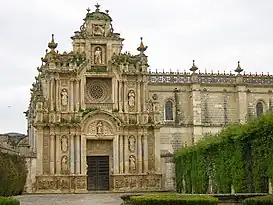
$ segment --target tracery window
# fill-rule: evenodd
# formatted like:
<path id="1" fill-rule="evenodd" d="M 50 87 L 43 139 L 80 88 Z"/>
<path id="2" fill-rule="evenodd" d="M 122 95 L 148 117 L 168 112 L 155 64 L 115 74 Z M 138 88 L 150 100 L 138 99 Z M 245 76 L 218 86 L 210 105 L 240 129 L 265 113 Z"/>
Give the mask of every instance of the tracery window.
<path id="1" fill-rule="evenodd" d="M 170 121 L 174 119 L 173 114 L 173 102 L 170 100 L 168 100 L 165 104 L 165 119 L 166 121 Z"/>
<path id="2" fill-rule="evenodd" d="M 262 102 L 258 102 L 256 105 L 256 113 L 257 117 L 261 116 L 263 113 L 263 103 Z"/>

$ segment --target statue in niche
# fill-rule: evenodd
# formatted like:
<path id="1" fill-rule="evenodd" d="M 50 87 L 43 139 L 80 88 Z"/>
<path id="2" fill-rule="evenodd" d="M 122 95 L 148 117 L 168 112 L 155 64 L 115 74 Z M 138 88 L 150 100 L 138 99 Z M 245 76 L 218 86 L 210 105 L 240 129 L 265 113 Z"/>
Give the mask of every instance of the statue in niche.
<path id="1" fill-rule="evenodd" d="M 61 162 L 61 169 L 63 173 L 66 173 L 68 170 L 68 158 L 66 155 L 62 157 Z"/>
<path id="2" fill-rule="evenodd" d="M 103 134 L 103 125 L 101 121 L 99 121 L 96 127 L 97 129 L 97 134 L 99 135 Z"/>
<path id="3" fill-rule="evenodd" d="M 68 93 L 66 89 L 64 87 L 61 92 L 61 103 L 63 106 L 67 106 L 68 104 Z"/>
<path id="4" fill-rule="evenodd" d="M 101 48 L 97 47 L 94 53 L 94 64 L 102 64 L 102 53 Z"/>
<path id="5" fill-rule="evenodd" d="M 93 34 L 96 36 L 101 36 L 105 34 L 105 30 L 103 26 L 101 25 L 93 25 Z"/>
<path id="6" fill-rule="evenodd" d="M 67 136 L 63 136 L 61 139 L 61 149 L 63 152 L 67 152 L 68 150 L 68 140 Z"/>
<path id="7" fill-rule="evenodd" d="M 132 152 L 136 151 L 135 150 L 135 143 L 136 141 L 134 136 L 130 136 L 128 140 L 129 142 L 129 150 Z"/>
<path id="8" fill-rule="evenodd" d="M 133 107 L 135 104 L 135 94 L 133 90 L 130 90 L 128 96 L 128 102 L 130 107 Z"/>
<path id="9" fill-rule="evenodd" d="M 129 158 L 129 164 L 130 172 L 135 172 L 136 170 L 136 161 L 135 156 L 131 155 Z"/>

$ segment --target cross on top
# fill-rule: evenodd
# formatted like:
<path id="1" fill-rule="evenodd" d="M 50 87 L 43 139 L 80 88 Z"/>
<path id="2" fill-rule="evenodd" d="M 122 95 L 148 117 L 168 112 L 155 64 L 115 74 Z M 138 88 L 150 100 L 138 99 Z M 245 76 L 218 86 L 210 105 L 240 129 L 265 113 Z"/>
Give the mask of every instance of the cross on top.
<path id="1" fill-rule="evenodd" d="M 100 11 L 99 10 L 100 5 L 98 3 L 94 6 L 96 7 L 96 12 Z"/>

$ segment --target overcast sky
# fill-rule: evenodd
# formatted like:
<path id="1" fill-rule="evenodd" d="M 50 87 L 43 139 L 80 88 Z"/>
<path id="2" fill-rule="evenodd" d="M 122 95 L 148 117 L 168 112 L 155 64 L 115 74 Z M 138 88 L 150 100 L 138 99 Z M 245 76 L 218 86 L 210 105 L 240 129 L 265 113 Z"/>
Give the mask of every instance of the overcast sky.
<path id="1" fill-rule="evenodd" d="M 168 70 L 188 70 L 194 58 L 200 70 L 228 71 L 236 69 L 238 59 L 243 69 L 248 72 L 271 72 L 273 67 L 273 0 L 267 0 L 160 0 L 101 0 L 97 1 L 87 0 L 14 0 L 10 1 L 0 0 L 0 57 L 1 61 L 0 86 L 0 133 L 15 131 L 14 132 L 26 133 L 26 122 L 23 112 L 27 109 L 29 102 L 29 90 L 37 72 L 35 68 L 41 64 L 40 59 L 44 54 L 53 32 L 59 45 L 58 50 L 62 52 L 72 50 L 70 37 L 81 27 L 86 13 L 86 8 L 90 7 L 94 11 L 94 6 L 97 2 L 102 5 L 101 10 L 109 9 L 115 31 L 120 33 L 125 38 L 124 49 L 136 54 L 136 49 L 139 44 L 139 37 L 143 36 L 144 44 L 148 46 L 147 53 L 151 70 Z"/>

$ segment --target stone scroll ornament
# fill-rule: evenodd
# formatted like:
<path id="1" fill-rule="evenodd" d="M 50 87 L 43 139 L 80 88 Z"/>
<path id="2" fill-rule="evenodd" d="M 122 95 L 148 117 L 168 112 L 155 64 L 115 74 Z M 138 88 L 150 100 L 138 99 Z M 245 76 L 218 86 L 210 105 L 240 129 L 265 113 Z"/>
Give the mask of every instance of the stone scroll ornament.
<path id="1" fill-rule="evenodd" d="M 135 105 L 135 92 L 132 90 L 130 90 L 128 94 L 128 103 L 130 107 L 134 107 Z"/>

